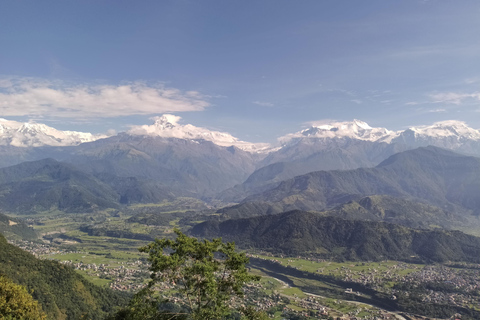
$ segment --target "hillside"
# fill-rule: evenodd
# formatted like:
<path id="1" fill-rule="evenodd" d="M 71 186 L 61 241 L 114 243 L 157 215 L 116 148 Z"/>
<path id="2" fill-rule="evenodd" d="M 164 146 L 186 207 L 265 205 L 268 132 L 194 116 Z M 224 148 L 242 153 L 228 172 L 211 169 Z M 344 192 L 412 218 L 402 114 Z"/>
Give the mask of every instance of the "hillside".
<path id="1" fill-rule="evenodd" d="M 39 260 L 32 255 L 8 243 L 2 235 L 0 235 L 0 269 L 2 273 L 14 282 L 25 286 L 32 294 L 33 298 L 37 300 L 50 319 L 101 319 L 116 307 L 126 304 L 128 298 L 125 294 L 98 287 L 90 283 L 72 269 L 55 261 L 47 260 Z"/>
<path id="2" fill-rule="evenodd" d="M 463 261 L 480 263 L 480 238 L 467 235 L 458 231 L 438 231 L 416 230 L 397 225 L 379 222 L 346 220 L 334 217 L 325 217 L 319 214 L 300 211 L 291 211 L 281 214 L 243 219 L 234 219 L 221 222 L 215 221 L 204 222 L 194 227 L 190 232 L 195 236 L 208 238 L 221 237 L 225 241 L 234 241 L 239 246 L 245 248 L 256 248 L 266 250 L 278 254 L 297 255 L 314 254 L 319 257 L 326 258 L 354 260 L 414 260 L 428 262 Z"/>
<path id="3" fill-rule="evenodd" d="M 345 122 L 333 122 L 321 125 L 314 125 L 299 132 L 291 133 L 279 138 L 280 147 L 271 151 L 268 155 L 257 164 L 257 170 L 250 175 L 246 181 L 219 194 L 218 198 L 227 201 L 239 201 L 246 197 L 275 187 L 282 181 L 315 171 L 346 170 L 376 166 L 381 162 L 396 153 L 420 147 L 425 147 L 431 145 L 469 155 L 480 156 L 480 132 L 469 127 L 461 121 L 448 121 L 438 122 L 428 126 L 411 127 L 406 130 L 397 132 L 382 128 L 373 128 L 363 121 L 354 120 Z"/>
<path id="4" fill-rule="evenodd" d="M 44 159 L 38 161 L 24 162 L 17 165 L 0 169 L 0 208 L 6 212 L 25 213 L 32 213 L 41 211 L 58 210 L 66 212 L 91 212 L 108 208 L 118 208 L 122 205 L 136 203 L 157 203 L 166 200 L 170 201 L 176 198 L 181 192 L 174 194 L 171 189 L 166 187 L 160 182 L 150 179 L 144 179 L 133 177 L 121 177 L 106 173 L 102 173 L 93 175 L 82 171 L 72 165 L 51 159 Z"/>
<path id="5" fill-rule="evenodd" d="M 75 148 L 65 161 L 73 164 L 84 171 L 94 174 L 105 173 L 121 177 L 132 177 L 157 180 L 164 186 L 181 195 L 210 195 L 233 186 L 244 181 L 255 169 L 255 160 L 258 156 L 234 147 L 223 147 L 206 140 L 192 140 L 151 136 L 142 136 L 121 134 L 113 137 L 83 144 Z"/>
<path id="6" fill-rule="evenodd" d="M 24 222 L 19 219 L 12 218 L 0 213 L 0 233 L 10 239 L 17 239 L 32 240 L 38 238 L 38 234 L 34 229 L 30 227 Z"/>
<path id="7" fill-rule="evenodd" d="M 455 227 L 467 225 L 470 221 L 463 216 L 449 212 L 437 207 L 423 203 L 412 201 L 405 199 L 379 195 L 365 197 L 358 200 L 349 202 L 341 205 L 331 210 L 323 212 L 325 215 L 338 217 L 349 220 L 363 220 L 380 221 L 398 224 L 413 228 L 420 228 L 425 229 L 439 227 L 447 229 L 451 229 Z"/>
<path id="8" fill-rule="evenodd" d="M 41 161 L 26 162 L 10 167 L 0 169 L 0 208 L 8 212 L 15 212 L 24 213 L 56 209 L 67 212 L 90 212 L 97 209 L 114 208 L 118 207 L 118 195 L 110 187 L 94 177 L 78 170 L 72 166 L 50 159 L 39 160 Z"/>
<path id="9" fill-rule="evenodd" d="M 455 212 L 468 211 L 476 215 L 480 214 L 480 159 L 461 155 L 442 149 L 434 147 L 424 147 L 413 150 L 405 151 L 392 156 L 374 168 L 362 168 L 354 170 L 317 171 L 281 182 L 278 186 L 262 193 L 248 197 L 243 201 L 248 202 L 257 201 L 283 204 L 284 209 L 322 210 L 370 195 L 384 195 L 422 200 L 446 210 Z"/>

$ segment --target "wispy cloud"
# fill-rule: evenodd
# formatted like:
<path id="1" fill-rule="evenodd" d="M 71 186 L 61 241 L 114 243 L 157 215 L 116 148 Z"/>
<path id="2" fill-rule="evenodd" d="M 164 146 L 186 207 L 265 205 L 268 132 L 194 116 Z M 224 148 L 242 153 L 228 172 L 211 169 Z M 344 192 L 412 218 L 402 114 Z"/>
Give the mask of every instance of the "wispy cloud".
<path id="1" fill-rule="evenodd" d="M 328 88 L 324 91 L 330 92 L 334 92 L 344 94 L 350 96 L 354 96 L 356 95 L 354 91 L 347 90 L 343 89 L 335 88 Z"/>
<path id="2" fill-rule="evenodd" d="M 445 109 L 431 109 L 427 111 L 430 113 L 443 113 L 448 111 Z"/>
<path id="3" fill-rule="evenodd" d="M 274 105 L 274 104 L 270 102 L 256 101 L 251 102 L 253 103 L 260 106 L 267 107 L 273 107 Z"/>
<path id="4" fill-rule="evenodd" d="M 362 101 L 357 99 L 353 99 L 349 101 L 356 103 L 357 104 L 362 104 Z"/>
<path id="5" fill-rule="evenodd" d="M 475 100 L 479 100 L 480 102 L 480 92 L 467 93 L 447 92 L 439 92 L 441 93 L 437 93 L 429 94 L 429 97 L 433 103 L 446 103 L 450 104 L 461 105 L 464 101 L 473 99 Z"/>
<path id="6" fill-rule="evenodd" d="M 59 81 L 53 81 L 35 78 L 2 78 L 0 82 L 0 115 L 5 116 L 21 116 L 38 117 L 51 116 L 61 118 L 104 118 L 134 115 L 150 115 L 168 112 L 201 111 L 211 104 L 207 101 L 207 97 L 196 91 L 182 91 L 178 89 L 167 87 L 162 84 L 151 85 L 143 82 L 135 82 L 119 85 L 75 84 L 69 84 Z"/>

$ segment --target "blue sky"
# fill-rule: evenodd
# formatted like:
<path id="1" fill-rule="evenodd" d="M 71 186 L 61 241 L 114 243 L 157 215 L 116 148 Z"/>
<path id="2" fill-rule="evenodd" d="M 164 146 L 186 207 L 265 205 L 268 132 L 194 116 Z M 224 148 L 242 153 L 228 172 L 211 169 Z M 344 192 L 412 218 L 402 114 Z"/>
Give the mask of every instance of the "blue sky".
<path id="1" fill-rule="evenodd" d="M 308 122 L 329 119 L 342 121 L 357 118 L 370 124 L 396 130 L 443 120 L 462 120 L 475 129 L 480 129 L 480 2 L 476 0 L 449 1 L 445 0 L 288 1 L 280 0 L 250 1 L 201 0 L 141 1 L 4 1 L 0 2 L 0 117 L 25 121 L 31 119 L 65 130 L 104 132 L 110 129 L 125 131 L 129 125 L 149 124 L 151 117 L 167 112 L 182 116 L 183 122 L 228 132 L 244 140 L 258 142 L 272 142 L 279 136 L 302 129 Z"/>

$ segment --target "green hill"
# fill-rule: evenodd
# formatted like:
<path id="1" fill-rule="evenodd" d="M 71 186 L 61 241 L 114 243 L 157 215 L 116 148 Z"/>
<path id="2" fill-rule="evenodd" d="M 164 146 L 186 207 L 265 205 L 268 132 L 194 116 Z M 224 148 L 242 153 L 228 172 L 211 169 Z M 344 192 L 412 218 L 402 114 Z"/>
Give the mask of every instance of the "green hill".
<path id="1" fill-rule="evenodd" d="M 157 181 L 132 177 L 120 177 L 106 173 L 93 175 L 82 171 L 69 164 L 50 159 L 45 159 L 37 161 L 26 162 L 13 166 L 0 169 L 0 208 L 6 212 L 25 213 L 34 213 L 40 211 L 58 210 L 71 213 L 82 212 L 92 212 L 109 208 L 118 208 L 122 205 L 134 203 L 157 203 L 165 200 L 172 201 L 176 197 L 170 190 Z"/>
<path id="2" fill-rule="evenodd" d="M 434 228 L 441 228 L 450 229 L 468 225 L 469 220 L 463 216 L 455 214 L 437 207 L 423 203 L 412 201 L 405 199 L 382 195 L 366 196 L 356 201 L 351 201 L 347 203 L 330 210 L 323 212 L 323 214 L 337 217 L 349 220 L 363 220 L 380 221 L 398 224 L 413 228 L 421 228 L 425 229 Z"/>
<path id="3" fill-rule="evenodd" d="M 19 219 L 12 218 L 0 213 L 0 233 L 4 235 L 9 238 L 31 240 L 38 238 L 38 234 L 34 229 L 30 227 L 24 222 Z"/>
<path id="4" fill-rule="evenodd" d="M 128 298 L 125 294 L 98 287 L 89 282 L 71 268 L 54 261 L 37 259 L 33 255 L 7 243 L 6 239 L 0 234 L 0 272 L 16 283 L 25 286 L 32 295 L 34 299 L 38 301 L 42 308 L 47 314 L 49 319 L 101 319 L 118 306 L 126 304 Z"/>
<path id="5" fill-rule="evenodd" d="M 67 212 L 89 212 L 99 209 L 119 207 L 118 196 L 110 187 L 94 177 L 78 170 L 72 166 L 50 159 L 45 159 L 40 161 L 26 162 L 10 167 L 0 169 L 0 208 L 8 212 L 16 212 L 23 213 L 56 209 Z"/>
<path id="6" fill-rule="evenodd" d="M 257 248 L 283 254 L 294 255 L 314 254 L 320 257 L 327 258 L 355 260 L 413 260 L 431 262 L 458 261 L 480 262 L 480 238 L 470 236 L 458 231 L 442 231 L 417 230 L 398 225 L 380 222 L 352 220 L 346 220 L 334 217 L 326 217 L 319 214 L 300 211 L 292 211 L 275 215 L 223 221 L 207 221 L 196 226 L 190 231 L 193 235 L 207 238 L 216 237 L 221 237 L 226 241 L 234 241 L 239 246 L 245 248 Z"/>
<path id="7" fill-rule="evenodd" d="M 298 209 L 305 210 L 322 210 L 370 195 L 386 195 L 403 198 L 409 198 L 424 201 L 449 211 L 470 212 L 476 215 L 480 215 L 480 158 L 464 156 L 442 149 L 434 147 L 425 147 L 396 154 L 383 162 L 375 168 L 362 168 L 354 170 L 340 171 L 319 171 L 300 176 L 282 182 L 277 187 L 254 196 L 248 197 L 245 202 L 259 201 L 282 204 L 284 210 Z"/>

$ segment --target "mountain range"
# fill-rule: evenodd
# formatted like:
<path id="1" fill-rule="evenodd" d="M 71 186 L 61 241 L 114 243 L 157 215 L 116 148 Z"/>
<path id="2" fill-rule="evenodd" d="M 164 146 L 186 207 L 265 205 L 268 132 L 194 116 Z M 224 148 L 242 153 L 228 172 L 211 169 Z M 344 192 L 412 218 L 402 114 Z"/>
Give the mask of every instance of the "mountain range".
<path id="1" fill-rule="evenodd" d="M 85 142 L 94 141 L 106 137 L 106 135 L 71 131 L 61 131 L 53 128 L 46 125 L 33 122 L 22 123 L 16 121 L 12 121 L 0 118 L 0 145 L 4 146 L 7 145 L 17 147 L 31 147 L 54 146 L 67 146 L 78 145 Z"/>
<path id="2" fill-rule="evenodd" d="M 415 199 L 419 201 L 425 201 L 448 211 L 459 212 L 467 212 L 480 215 L 480 158 L 465 156 L 446 150 L 434 147 L 422 147 L 415 149 L 395 154 L 374 168 L 362 168 L 350 170 L 316 171 L 290 179 L 282 181 L 279 185 L 261 193 L 247 197 L 244 201 L 249 202 L 255 201 L 277 203 L 282 204 L 284 209 L 321 210 L 371 195 L 387 195 L 395 197 Z"/>
<path id="3" fill-rule="evenodd" d="M 347 141 L 353 140 L 392 144 L 404 144 L 410 147 L 432 145 L 457 151 L 463 153 L 480 154 L 480 131 L 469 127 L 464 122 L 452 120 L 437 122 L 429 126 L 411 127 L 403 131 L 392 131 L 385 128 L 374 128 L 362 121 L 355 119 L 349 122 L 330 122 L 325 124 L 313 125 L 308 128 L 295 133 L 288 134 L 278 138 L 278 145 L 274 146 L 264 143 L 253 143 L 242 141 L 226 132 L 215 131 L 189 124 L 183 125 L 179 123 L 181 117 L 165 113 L 162 117 L 155 117 L 152 125 L 133 126 L 125 133 L 132 136 L 144 136 L 170 138 L 199 141 L 203 140 L 210 141 L 219 146 L 234 146 L 240 149 L 254 153 L 272 154 L 262 164 L 280 162 L 286 155 L 285 150 L 291 147 L 308 141 L 323 142 L 326 147 L 332 139 Z M 106 134 L 93 134 L 85 132 L 62 131 L 41 123 L 31 122 L 24 123 L 0 118 L 0 145 L 19 147 L 72 146 L 101 139 L 108 138 Z M 288 160 L 297 160 L 291 156 L 288 156 Z M 297 158 L 303 156 L 297 154 Z"/>
<path id="4" fill-rule="evenodd" d="M 435 145 L 465 154 L 480 155 L 480 132 L 459 121 L 445 121 L 429 126 L 413 128 L 398 132 L 388 130 L 384 128 L 373 128 L 359 120 L 316 125 L 301 131 L 279 138 L 279 145 L 274 147 L 242 141 L 226 133 L 193 126 L 180 124 L 180 118 L 171 114 L 155 118 L 153 125 L 135 126 L 126 132 L 109 137 L 84 133 L 57 130 L 42 124 L 1 120 L 0 142 L 0 167 L 49 158 L 73 165 L 77 169 L 93 176 L 115 189 L 117 194 L 123 194 L 122 203 L 155 201 L 178 196 L 187 196 L 238 203 L 247 199 L 261 200 L 263 196 L 257 196 L 275 188 L 289 179 L 314 172 L 330 170 L 344 170 L 373 167 L 395 154 L 424 145 Z M 392 196 L 408 195 L 403 191 Z M 372 195 L 368 192 L 359 192 L 363 195 Z M 331 205 L 339 204 L 339 201 L 333 201 Z"/>

